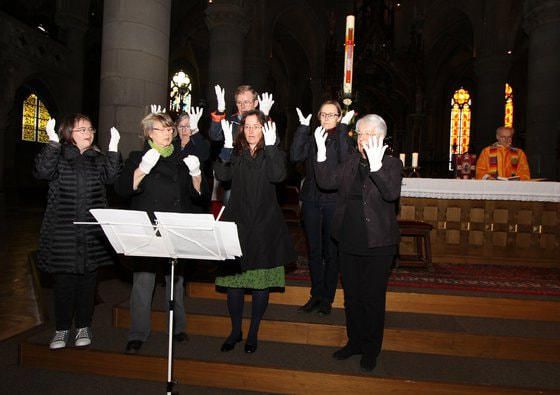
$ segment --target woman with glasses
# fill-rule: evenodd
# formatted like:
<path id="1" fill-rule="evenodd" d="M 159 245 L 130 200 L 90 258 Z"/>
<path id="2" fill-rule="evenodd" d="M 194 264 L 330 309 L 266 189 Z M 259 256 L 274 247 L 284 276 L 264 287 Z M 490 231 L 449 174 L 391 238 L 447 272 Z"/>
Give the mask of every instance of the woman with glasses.
<path id="1" fill-rule="evenodd" d="M 73 222 L 92 222 L 96 221 L 88 210 L 107 207 L 107 201 L 105 185 L 113 183 L 121 171 L 122 163 L 120 155 L 117 150 L 120 137 L 116 129 L 112 128 L 108 152 L 104 155 L 94 143 L 95 131 L 88 116 L 75 113 L 64 118 L 56 132 L 54 118 L 47 121 L 46 130 L 49 140 L 35 159 L 33 174 L 36 178 L 49 181 L 49 188 L 47 205 L 40 233 L 37 265 L 40 270 L 51 274 L 54 286 L 54 297 L 56 330 L 50 344 L 50 349 L 65 348 L 69 340 L 72 323 L 76 324 L 75 346 L 81 347 L 89 345 L 92 339 L 91 323 L 93 312 L 97 268 L 113 263 L 112 250 L 100 226 L 77 225 Z"/>
<path id="2" fill-rule="evenodd" d="M 230 352 L 243 337 L 242 327 L 244 296 L 246 290 L 252 290 L 252 301 L 251 322 L 244 349 L 246 353 L 254 353 L 257 348 L 259 326 L 268 304 L 270 287 L 285 287 L 284 266 L 297 258 L 277 198 L 275 185 L 285 180 L 287 173 L 287 157 L 276 145 L 276 127 L 274 123 L 266 123 L 265 115 L 261 111 L 255 110 L 246 113 L 242 119 L 234 143 L 232 125 L 226 120 L 221 121 L 225 139 L 224 147 L 215 165 L 215 176 L 219 181 L 231 181 L 231 196 L 223 214 L 223 220 L 237 223 L 239 239 L 243 255 L 235 261 L 226 261 L 223 266 L 224 272 L 216 278 L 216 286 L 227 288 L 227 304 L 232 326 L 231 332 L 221 347 L 222 352 Z"/>
<path id="3" fill-rule="evenodd" d="M 163 112 L 148 114 L 141 122 L 145 143 L 142 151 L 131 152 L 122 172 L 115 185 L 116 193 L 124 198 L 130 199 L 130 209 L 135 210 L 146 211 L 152 220 L 155 220 L 154 211 L 187 213 L 200 212 L 197 206 L 203 199 L 206 191 L 201 172 L 199 159 L 195 155 L 182 156 L 178 142 L 175 138 L 176 132 L 173 121 L 169 115 Z M 157 271 L 162 269 L 169 270 L 169 261 L 164 258 L 147 258 L 135 257 L 134 262 L 133 285 L 130 299 L 131 323 L 126 349 L 126 353 L 137 353 L 143 344 L 149 338 L 152 298 Z M 172 333 L 175 340 L 184 343 L 188 338 L 185 332 L 184 296 L 183 275 L 176 275 L 174 282 L 174 312 Z M 171 277 L 166 274 L 166 298 L 169 299 L 171 284 Z M 182 268 L 178 267 L 176 273 L 182 273 Z"/>
<path id="4" fill-rule="evenodd" d="M 303 227 L 308 241 L 308 262 L 311 279 L 310 300 L 297 310 L 301 313 L 309 313 L 316 310 L 319 316 L 328 316 L 331 312 L 331 306 L 333 302 L 338 282 L 339 269 L 336 244 L 331 237 L 331 227 L 336 205 L 336 189 L 323 189 L 317 184 L 313 165 L 316 160 L 317 152 L 316 145 L 310 127 L 311 113 L 305 118 L 299 108 L 297 109 L 300 125 L 295 132 L 290 151 L 292 162 L 306 161 L 306 172 L 299 198 L 302 202 Z M 332 166 L 344 162 L 350 154 L 350 147 L 348 135 L 348 123 L 354 114 L 353 110 L 342 116 L 340 104 L 335 101 L 326 101 L 321 106 L 317 115 L 321 126 L 327 133 L 327 139 L 326 144 L 328 152 L 327 159 Z"/>
<path id="5" fill-rule="evenodd" d="M 202 163 L 206 162 L 208 160 L 210 153 L 210 143 L 199 133 L 198 124 L 203 112 L 203 109 L 198 107 L 191 107 L 187 113 L 183 113 L 179 115 L 176 121 L 176 125 L 180 141 L 180 148 L 184 156 L 193 155 L 197 156 Z"/>

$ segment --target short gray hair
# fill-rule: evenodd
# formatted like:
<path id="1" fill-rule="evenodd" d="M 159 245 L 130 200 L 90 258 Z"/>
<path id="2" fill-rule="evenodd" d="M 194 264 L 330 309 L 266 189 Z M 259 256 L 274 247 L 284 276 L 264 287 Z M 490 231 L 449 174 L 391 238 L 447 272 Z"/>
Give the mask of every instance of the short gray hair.
<path id="1" fill-rule="evenodd" d="M 356 124 L 356 130 L 359 131 L 359 128 L 362 123 L 367 124 L 372 126 L 375 131 L 383 133 L 383 137 L 385 138 L 387 134 L 387 127 L 386 123 L 382 117 L 376 114 L 367 114 L 358 120 Z"/>

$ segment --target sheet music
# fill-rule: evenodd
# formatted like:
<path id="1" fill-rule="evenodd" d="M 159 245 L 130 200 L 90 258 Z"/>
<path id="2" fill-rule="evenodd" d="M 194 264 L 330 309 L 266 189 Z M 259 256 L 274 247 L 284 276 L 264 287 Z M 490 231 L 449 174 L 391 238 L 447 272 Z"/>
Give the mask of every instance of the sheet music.
<path id="1" fill-rule="evenodd" d="M 117 253 L 122 253 L 126 255 L 218 260 L 232 259 L 236 256 L 241 256 L 241 248 L 239 243 L 236 223 L 230 222 L 216 222 L 211 214 L 194 214 L 163 212 L 154 212 L 157 224 L 152 223 L 146 212 L 130 210 L 106 209 L 94 209 L 89 210 L 102 227 L 111 244 Z"/>

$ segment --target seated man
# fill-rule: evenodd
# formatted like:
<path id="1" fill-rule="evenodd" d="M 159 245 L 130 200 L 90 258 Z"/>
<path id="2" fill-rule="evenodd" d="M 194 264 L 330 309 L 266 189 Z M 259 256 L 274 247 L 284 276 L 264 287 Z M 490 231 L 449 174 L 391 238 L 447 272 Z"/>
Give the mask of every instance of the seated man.
<path id="1" fill-rule="evenodd" d="M 530 170 L 526 155 L 523 150 L 511 146 L 514 128 L 502 126 L 497 129 L 496 134 L 497 142 L 483 149 L 476 164 L 476 179 L 509 179 L 513 177 L 515 179 L 526 180 L 530 180 Z"/>

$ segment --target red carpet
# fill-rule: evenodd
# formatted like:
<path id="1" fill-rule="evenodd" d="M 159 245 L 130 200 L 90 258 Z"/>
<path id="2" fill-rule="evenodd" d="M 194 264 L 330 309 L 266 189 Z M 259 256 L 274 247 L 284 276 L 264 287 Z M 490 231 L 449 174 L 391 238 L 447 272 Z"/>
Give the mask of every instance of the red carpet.
<path id="1" fill-rule="evenodd" d="M 434 263 L 431 270 L 420 268 L 398 268 L 393 270 L 389 279 L 389 286 L 396 287 L 447 289 L 486 292 L 560 296 L 560 269 L 489 265 L 457 264 Z M 299 256 L 297 265 L 287 267 L 286 278 L 290 280 L 310 281 L 306 258 Z"/>
<path id="2" fill-rule="evenodd" d="M 434 263 L 431 270 L 423 268 L 410 268 L 404 267 L 392 270 L 389 281 L 389 286 L 396 287 L 465 290 L 469 291 L 543 295 L 560 296 L 560 268 L 541 268 L 495 265 Z M 306 241 L 301 230 L 298 226 L 289 226 L 299 258 L 297 263 L 286 268 L 286 279 L 291 280 L 309 281 L 309 273 L 307 263 L 307 250 Z"/>

